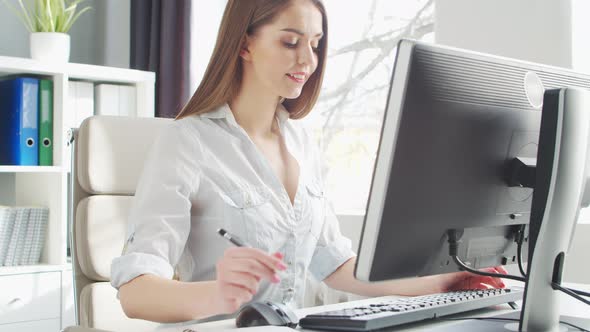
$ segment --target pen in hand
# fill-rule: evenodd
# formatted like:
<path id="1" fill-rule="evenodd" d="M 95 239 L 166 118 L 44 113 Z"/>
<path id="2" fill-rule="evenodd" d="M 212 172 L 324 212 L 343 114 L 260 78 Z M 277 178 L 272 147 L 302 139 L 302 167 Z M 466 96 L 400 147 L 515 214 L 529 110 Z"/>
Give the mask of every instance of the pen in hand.
<path id="1" fill-rule="evenodd" d="M 245 242 L 245 241 L 221 228 L 217 230 L 218 234 L 233 244 L 238 247 L 248 247 L 252 247 Z M 286 277 L 285 271 L 277 270 L 275 270 L 275 273 L 282 279 Z"/>
<path id="2" fill-rule="evenodd" d="M 252 247 L 248 245 L 243 241 L 239 238 L 231 234 L 224 230 L 225 229 L 220 228 L 217 232 L 223 237 L 225 238 L 235 245 L 239 247 Z"/>

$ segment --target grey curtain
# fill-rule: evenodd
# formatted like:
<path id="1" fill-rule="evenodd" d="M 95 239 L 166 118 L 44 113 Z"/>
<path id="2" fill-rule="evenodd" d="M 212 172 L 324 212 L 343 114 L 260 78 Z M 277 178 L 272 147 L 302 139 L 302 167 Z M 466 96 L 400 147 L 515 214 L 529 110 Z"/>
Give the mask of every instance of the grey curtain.
<path id="1" fill-rule="evenodd" d="M 190 22 L 191 0 L 131 0 L 131 34 L 130 67 L 135 69 L 152 71 L 156 73 L 155 109 L 157 117 L 175 117 L 190 97 Z"/>

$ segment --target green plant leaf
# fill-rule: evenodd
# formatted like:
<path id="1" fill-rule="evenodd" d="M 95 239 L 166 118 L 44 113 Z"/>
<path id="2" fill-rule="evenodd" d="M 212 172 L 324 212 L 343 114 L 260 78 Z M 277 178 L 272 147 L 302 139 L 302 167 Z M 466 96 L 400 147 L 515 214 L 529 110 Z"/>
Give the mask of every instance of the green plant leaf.
<path id="1" fill-rule="evenodd" d="M 66 27 L 68 31 L 71 27 L 77 20 L 80 16 L 81 15 L 91 9 L 90 7 L 87 7 L 81 10 L 67 23 L 69 23 Z"/>
<path id="2" fill-rule="evenodd" d="M 70 22 L 74 15 L 76 10 L 76 4 L 71 4 L 73 5 L 70 5 L 65 9 L 64 10 L 62 18 L 63 22 L 62 26 L 62 30 L 69 30 Z"/>
<path id="3" fill-rule="evenodd" d="M 27 8 L 22 0 L 17 0 L 20 8 L 16 8 L 6 0 L 2 0 L 7 6 L 22 22 L 30 32 L 60 32 L 67 33 L 72 26 L 82 14 L 91 9 L 90 5 L 80 10 L 78 5 L 86 0 L 30 0 L 32 4 L 32 8 Z"/>
<path id="4" fill-rule="evenodd" d="M 48 23 L 47 20 L 41 18 L 35 14 L 36 24 L 37 22 L 36 31 L 37 32 L 52 32 Z"/>
<path id="5" fill-rule="evenodd" d="M 49 32 L 49 27 L 47 23 L 46 15 L 46 11 L 44 9 L 44 0 L 37 0 L 35 1 L 34 12 L 30 15 L 33 16 L 37 32 Z"/>
<path id="6" fill-rule="evenodd" d="M 43 18 L 39 17 L 44 15 L 44 11 L 42 9 L 43 4 L 43 0 L 36 0 L 34 3 L 34 9 L 31 15 L 34 19 L 36 29 L 39 29 L 36 31 L 43 32 L 39 30 L 42 29 L 41 24 L 42 19 Z"/>
<path id="7" fill-rule="evenodd" d="M 22 0 L 18 0 L 23 16 L 26 20 L 31 28 L 31 31 L 34 31 L 34 23 L 32 19 L 31 20 L 31 15 L 28 14 L 28 10 L 23 3 Z"/>

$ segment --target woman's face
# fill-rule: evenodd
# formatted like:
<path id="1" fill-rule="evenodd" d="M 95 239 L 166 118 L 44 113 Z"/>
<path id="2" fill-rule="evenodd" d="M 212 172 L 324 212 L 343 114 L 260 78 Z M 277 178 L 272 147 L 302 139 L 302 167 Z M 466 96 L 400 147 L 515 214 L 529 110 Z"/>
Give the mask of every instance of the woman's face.
<path id="1" fill-rule="evenodd" d="M 290 99 L 297 98 L 301 93 L 304 85 L 312 73 L 316 70 L 318 62 L 317 48 L 323 35 L 322 26 L 322 15 L 312 2 L 308 0 L 293 0 L 289 6 L 278 15 L 272 23 L 262 26 L 251 36 L 247 37 L 247 51 L 241 53 L 246 68 L 264 88 L 276 95 Z"/>

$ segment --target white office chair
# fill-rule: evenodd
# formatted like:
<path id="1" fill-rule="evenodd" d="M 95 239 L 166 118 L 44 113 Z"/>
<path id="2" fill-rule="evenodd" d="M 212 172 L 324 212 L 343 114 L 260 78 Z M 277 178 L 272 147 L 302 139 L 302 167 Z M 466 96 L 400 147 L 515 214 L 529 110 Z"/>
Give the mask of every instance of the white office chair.
<path id="1" fill-rule="evenodd" d="M 159 118 L 138 118 L 107 116 L 96 116 L 87 119 L 82 123 L 78 131 L 74 133 L 72 176 L 71 229 L 76 315 L 76 323 L 80 326 L 115 331 L 145 331 L 152 330 L 158 325 L 152 322 L 127 318 L 122 309 L 115 290 L 110 284 L 110 267 L 112 259 L 120 255 L 125 241 L 128 211 L 131 205 L 137 182 L 150 147 L 161 129 L 172 120 Z"/>

